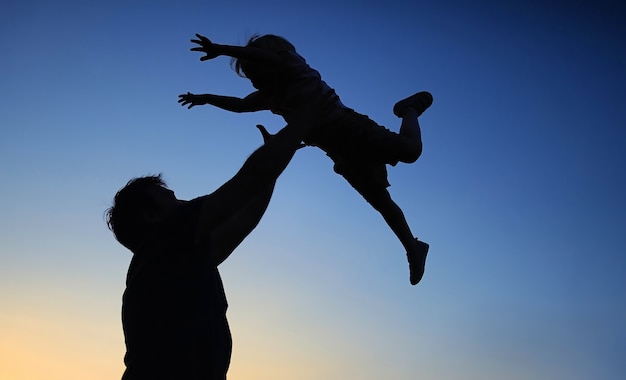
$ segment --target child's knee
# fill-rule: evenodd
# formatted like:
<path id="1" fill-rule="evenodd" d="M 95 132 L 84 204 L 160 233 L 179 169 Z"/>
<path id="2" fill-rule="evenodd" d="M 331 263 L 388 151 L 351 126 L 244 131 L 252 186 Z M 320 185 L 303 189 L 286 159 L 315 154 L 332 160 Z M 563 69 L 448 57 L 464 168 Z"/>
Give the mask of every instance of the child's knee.
<path id="1" fill-rule="evenodd" d="M 377 211 L 382 214 L 386 214 L 393 202 L 388 192 L 386 190 L 382 191 L 371 192 L 368 194 L 362 194 L 365 200 Z"/>
<path id="2" fill-rule="evenodd" d="M 422 143 L 420 142 L 416 142 L 418 143 L 411 144 L 405 150 L 403 155 L 400 160 L 401 161 L 407 163 L 412 163 L 416 161 L 421 156 L 422 152 Z"/>

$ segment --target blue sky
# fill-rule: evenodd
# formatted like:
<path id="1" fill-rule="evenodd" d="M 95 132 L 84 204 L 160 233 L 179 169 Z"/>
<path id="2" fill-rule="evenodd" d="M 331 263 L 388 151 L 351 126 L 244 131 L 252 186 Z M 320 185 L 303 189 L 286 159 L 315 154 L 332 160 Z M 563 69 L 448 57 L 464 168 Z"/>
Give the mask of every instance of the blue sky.
<path id="1" fill-rule="evenodd" d="M 276 132 L 284 122 L 271 113 L 233 114 L 206 106 L 188 110 L 177 105 L 177 95 L 187 91 L 243 96 L 253 88 L 230 69 L 227 57 L 203 63 L 189 50 L 194 33 L 202 33 L 218 43 L 243 44 L 253 32 L 286 36 L 341 97 L 344 103 L 395 131 L 400 124 L 390 110 L 396 101 L 421 89 L 433 92 L 435 103 L 421 118 L 425 153 L 416 163 L 389 168 L 390 190 L 417 235 L 432 245 L 424 281 L 411 288 L 402 247 L 379 217 L 332 169 L 331 161 L 315 148 L 301 149 L 279 181 L 270 208 L 258 227 L 222 267 L 235 346 L 229 379 L 552 379 L 621 379 L 626 369 L 626 200 L 625 153 L 626 127 L 626 8 L 616 1 L 542 2 L 451 1 L 427 2 L 388 1 L 366 5 L 348 1 L 284 2 L 216 1 L 146 2 L 5 1 L 0 7 L 0 192 L 0 358 L 1 379 L 109 379 L 121 376 L 124 349 L 120 318 L 121 296 L 130 255 L 107 230 L 102 216 L 116 191 L 131 177 L 161 172 L 180 198 L 187 199 L 209 193 L 231 177 L 262 140 L 253 126 L 259 122 Z"/>

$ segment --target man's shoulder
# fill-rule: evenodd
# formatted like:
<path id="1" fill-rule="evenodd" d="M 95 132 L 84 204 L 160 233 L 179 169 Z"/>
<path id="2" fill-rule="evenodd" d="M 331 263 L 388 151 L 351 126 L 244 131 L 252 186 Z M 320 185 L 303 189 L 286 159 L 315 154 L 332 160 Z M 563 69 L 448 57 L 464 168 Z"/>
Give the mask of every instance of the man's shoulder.
<path id="1" fill-rule="evenodd" d="M 202 210 L 204 202 L 204 197 L 199 197 L 188 201 L 182 201 L 174 207 L 171 211 L 154 229 L 152 234 L 144 246 L 143 251 L 149 251 L 151 255 L 161 251 L 165 253 L 170 250 L 175 248 L 188 249 L 190 244 L 194 241 L 194 235 Z"/>
<path id="2" fill-rule="evenodd" d="M 165 220 L 191 218 L 197 217 L 209 195 L 198 197 L 190 200 L 180 201 L 178 205 L 171 212 Z"/>

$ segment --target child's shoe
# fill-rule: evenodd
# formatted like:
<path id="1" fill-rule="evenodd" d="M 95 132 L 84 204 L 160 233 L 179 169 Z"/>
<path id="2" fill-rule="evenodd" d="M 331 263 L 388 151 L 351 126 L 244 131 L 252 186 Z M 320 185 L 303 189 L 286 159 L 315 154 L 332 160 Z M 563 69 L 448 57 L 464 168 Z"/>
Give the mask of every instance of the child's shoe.
<path id="1" fill-rule="evenodd" d="M 408 263 L 409 261 L 410 279 L 411 285 L 415 285 L 420 282 L 423 276 L 425 268 L 425 264 L 427 255 L 429 249 L 429 245 L 427 243 L 420 241 L 416 238 L 417 248 L 413 251 L 407 253 Z"/>
<path id="2" fill-rule="evenodd" d="M 406 108 L 414 108 L 418 112 L 418 116 L 422 114 L 425 110 L 431 106 L 433 102 L 433 96 L 429 92 L 423 91 L 424 92 L 419 92 L 400 101 L 395 104 L 393 108 L 393 112 L 396 116 L 401 117 L 403 112 Z"/>

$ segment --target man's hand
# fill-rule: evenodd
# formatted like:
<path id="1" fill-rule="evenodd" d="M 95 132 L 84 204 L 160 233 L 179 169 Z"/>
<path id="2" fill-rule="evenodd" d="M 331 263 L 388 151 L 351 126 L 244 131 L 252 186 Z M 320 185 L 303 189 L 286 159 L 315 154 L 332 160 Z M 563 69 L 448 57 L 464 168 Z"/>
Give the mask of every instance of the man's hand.
<path id="1" fill-rule="evenodd" d="M 257 124 L 256 126 L 259 131 L 260 131 L 263 138 L 263 140 L 264 144 L 270 141 L 274 136 L 274 134 L 270 134 L 264 126 L 260 124 Z"/>
<path id="2" fill-rule="evenodd" d="M 262 125 L 261 124 L 257 124 L 256 126 L 259 131 L 260 131 L 263 138 L 264 144 L 266 144 L 276 136 L 275 134 L 272 134 L 268 132 L 266 128 Z M 296 149 L 300 149 L 306 147 L 306 144 L 302 143 L 301 143 L 299 147 Z"/>
<path id="3" fill-rule="evenodd" d="M 217 57 L 220 55 L 217 48 L 215 44 L 214 44 L 207 38 L 197 33 L 195 34 L 198 39 L 192 39 L 191 42 L 200 45 L 199 47 L 195 47 L 190 49 L 192 51 L 199 51 L 207 54 L 199 59 L 202 61 L 212 59 Z"/>
<path id="4" fill-rule="evenodd" d="M 184 106 L 188 105 L 187 109 L 191 109 L 194 106 L 207 104 L 206 99 L 205 101 L 203 95 L 196 95 L 189 92 L 188 93 L 179 95 L 179 98 L 178 103 L 182 104 L 180 106 Z"/>

